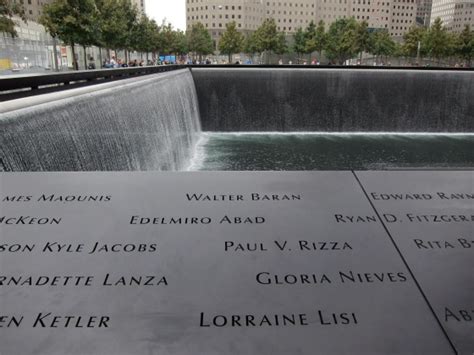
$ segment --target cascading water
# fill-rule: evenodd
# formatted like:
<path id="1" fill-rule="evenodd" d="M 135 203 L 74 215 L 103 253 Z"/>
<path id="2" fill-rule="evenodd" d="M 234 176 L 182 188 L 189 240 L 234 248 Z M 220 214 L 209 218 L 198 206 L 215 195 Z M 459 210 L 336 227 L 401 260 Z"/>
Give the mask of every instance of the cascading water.
<path id="1" fill-rule="evenodd" d="M 472 168 L 474 164 L 474 119 L 474 72 L 330 69 L 264 69 L 248 68 L 230 69 L 209 67 L 186 69 L 120 81 L 2 103 L 0 110 L 0 171 L 81 171 L 288 170 L 382 169 L 406 167 L 427 168 Z"/>
<path id="2" fill-rule="evenodd" d="M 0 169 L 7 171 L 103 171 L 182 170 L 188 165 L 200 132 L 199 110 L 194 82 L 189 70 L 180 70 L 173 72 L 132 79 L 32 98 L 17 100 L 4 108 L 0 118 Z"/>

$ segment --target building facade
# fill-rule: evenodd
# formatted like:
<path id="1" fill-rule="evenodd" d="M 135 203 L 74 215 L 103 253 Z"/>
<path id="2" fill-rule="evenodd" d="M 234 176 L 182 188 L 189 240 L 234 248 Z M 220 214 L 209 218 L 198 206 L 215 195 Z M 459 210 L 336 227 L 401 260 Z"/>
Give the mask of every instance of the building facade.
<path id="1" fill-rule="evenodd" d="M 15 0 L 21 3 L 24 7 L 26 16 L 29 20 L 37 22 L 42 14 L 43 6 L 54 1 L 55 0 Z M 145 0 L 131 0 L 132 4 L 136 6 L 138 11 L 141 13 L 145 13 Z"/>
<path id="2" fill-rule="evenodd" d="M 42 14 L 42 10 L 44 5 L 52 2 L 55 0 L 16 0 L 19 2 L 24 5 L 25 13 L 27 19 L 33 21 L 38 22 L 39 19 Z"/>
<path id="3" fill-rule="evenodd" d="M 139 13 L 141 13 L 145 14 L 145 0 L 130 0 L 132 1 L 132 5 L 135 5 Z"/>
<path id="4" fill-rule="evenodd" d="M 439 17 L 442 21 L 444 26 L 451 32 L 459 33 L 464 29 L 465 25 L 470 25 L 472 29 L 474 26 L 474 0 L 433 0 L 431 18 L 430 20 L 431 24 Z"/>
<path id="5" fill-rule="evenodd" d="M 296 32 L 300 27 L 304 28 L 312 21 L 318 23 L 321 19 L 328 26 L 337 19 L 353 17 L 359 21 L 367 21 L 370 29 L 386 29 L 394 37 L 402 37 L 416 21 L 417 13 L 417 1 L 432 1 L 430 0 L 186 0 L 186 10 L 187 28 L 198 22 L 203 23 L 210 33 L 213 39 L 217 43 L 220 37 L 225 30 L 227 22 L 235 21 L 239 30 L 244 33 L 252 32 L 258 28 L 265 19 L 272 18 L 276 21 L 277 29 L 290 35 Z"/>
<path id="6" fill-rule="evenodd" d="M 432 7 L 432 0 L 417 0 L 417 12 L 416 16 L 417 22 L 420 25 L 425 27 L 429 27 L 430 26 L 430 22 Z"/>

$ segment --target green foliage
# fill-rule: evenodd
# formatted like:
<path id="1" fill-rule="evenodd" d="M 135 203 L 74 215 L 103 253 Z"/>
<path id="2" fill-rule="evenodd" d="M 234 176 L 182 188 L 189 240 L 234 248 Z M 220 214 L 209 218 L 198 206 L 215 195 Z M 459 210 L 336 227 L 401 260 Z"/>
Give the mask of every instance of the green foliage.
<path id="1" fill-rule="evenodd" d="M 461 33 L 460 33 L 456 43 L 456 53 L 461 59 L 465 60 L 467 65 L 470 66 L 471 61 L 474 56 L 474 32 L 469 25 L 466 25 Z"/>
<path id="2" fill-rule="evenodd" d="M 174 36 L 173 37 L 174 39 L 172 47 L 172 52 L 177 54 L 179 55 L 183 55 L 187 53 L 188 52 L 188 48 L 186 35 L 183 31 L 179 30 L 177 30 L 173 32 Z"/>
<path id="3" fill-rule="evenodd" d="M 137 11 L 131 4 L 130 0 L 103 0 L 102 5 L 100 8 L 101 29 L 102 41 L 105 47 L 115 49 L 127 49 L 133 47 L 133 35 L 134 29 L 138 22 Z"/>
<path id="4" fill-rule="evenodd" d="M 326 53 L 329 59 L 338 61 L 337 62 L 341 65 L 347 60 L 353 57 L 359 52 L 356 43 L 356 39 L 357 23 L 354 18 L 347 19 L 343 18 L 337 20 L 331 24 L 327 36 L 328 42 L 327 44 Z"/>
<path id="5" fill-rule="evenodd" d="M 409 30 L 403 37 L 404 38 L 404 42 L 401 48 L 403 55 L 410 57 L 416 57 L 418 49 L 418 43 L 421 43 L 425 35 L 425 31 L 426 31 L 424 27 L 413 26 Z"/>
<path id="6" fill-rule="evenodd" d="M 277 54 L 283 54 L 288 53 L 289 49 L 286 41 L 286 37 L 284 32 L 279 32 L 277 35 L 277 45 L 274 51 Z"/>
<path id="7" fill-rule="evenodd" d="M 390 56 L 395 54 L 397 48 L 396 44 L 390 36 L 388 30 L 384 30 L 378 31 L 372 33 L 369 40 L 368 48 L 370 48 L 370 53 L 376 56 Z"/>
<path id="8" fill-rule="evenodd" d="M 325 31 L 325 24 L 323 20 L 320 20 L 316 29 L 315 37 L 316 47 L 316 51 L 320 52 L 319 53 L 320 58 L 321 56 L 323 51 L 327 45 L 327 34 Z"/>
<path id="9" fill-rule="evenodd" d="M 309 54 L 315 51 L 316 51 L 317 47 L 316 36 L 316 26 L 314 22 L 315 21 L 311 21 L 306 29 L 305 34 L 305 44 L 304 53 Z"/>
<path id="10" fill-rule="evenodd" d="M 206 29 L 202 23 L 198 22 L 192 26 L 191 30 L 187 31 L 188 47 L 189 50 L 196 53 L 201 57 L 205 55 L 213 53 L 214 47 L 212 39 L 209 33 Z"/>
<path id="11" fill-rule="evenodd" d="M 258 48 L 258 52 L 273 51 L 278 48 L 278 33 L 276 24 L 274 19 L 272 18 L 270 19 L 266 19 L 262 24 L 256 31 L 255 33 L 256 47 Z"/>
<path id="12" fill-rule="evenodd" d="M 17 35 L 15 28 L 16 23 L 13 19 L 13 16 L 19 16 L 22 20 L 26 22 L 26 18 L 24 8 L 22 4 L 12 0 L 0 0 L 0 32 L 5 33 L 15 38 Z"/>
<path id="13" fill-rule="evenodd" d="M 288 50 L 284 33 L 278 33 L 275 20 L 272 18 L 270 19 L 266 19 L 259 28 L 255 31 L 254 35 L 255 48 L 257 53 L 265 53 L 267 54 L 273 52 L 279 54 L 283 54 Z M 268 65 L 269 59 L 268 54 L 265 59 L 265 60 Z"/>
<path id="14" fill-rule="evenodd" d="M 241 52 L 243 48 L 245 39 L 241 33 L 237 31 L 236 24 L 235 22 L 231 22 L 226 25 L 226 30 L 223 34 L 219 42 L 218 48 L 221 53 L 228 55 L 229 59 L 229 63 L 231 63 L 233 54 Z"/>
<path id="15" fill-rule="evenodd" d="M 453 38 L 449 35 L 446 29 L 442 24 L 442 20 L 440 18 L 436 18 L 433 24 L 428 30 L 423 37 L 422 42 L 422 46 L 425 50 L 427 54 L 431 57 L 438 59 L 438 63 L 444 56 L 448 56 L 454 43 L 452 43 Z"/>
<path id="16" fill-rule="evenodd" d="M 170 54 L 172 53 L 174 48 L 173 49 L 175 38 L 175 36 L 173 28 L 171 24 L 166 25 L 163 23 L 159 31 L 159 51 L 164 54 Z"/>
<path id="17" fill-rule="evenodd" d="M 96 17 L 96 8 L 94 0 L 57 0 L 49 4 L 43 6 L 43 14 L 40 21 L 51 35 L 60 39 L 65 43 L 72 44 L 90 45 L 94 43 L 95 37 L 95 29 L 94 20 Z"/>
<path id="18" fill-rule="evenodd" d="M 299 57 L 303 53 L 305 53 L 306 39 L 305 33 L 303 29 L 300 27 L 293 36 L 294 42 L 293 46 L 293 50 Z"/>
<path id="19" fill-rule="evenodd" d="M 259 48 L 257 43 L 256 32 L 247 35 L 243 46 L 243 51 L 250 57 L 254 57 L 252 56 L 256 53 L 260 54 L 261 53 L 260 48 Z"/>
<path id="20" fill-rule="evenodd" d="M 132 30 L 131 37 L 131 48 L 140 52 L 151 52 L 155 50 L 156 37 L 159 31 L 159 28 L 154 20 L 150 20 L 147 16 L 143 15 L 140 19 L 135 25 Z"/>
<path id="21" fill-rule="evenodd" d="M 305 40 L 304 53 L 309 54 L 313 53 L 318 50 L 320 57 L 322 52 L 327 44 L 327 35 L 325 31 L 325 26 L 324 21 L 321 20 L 316 27 L 312 20 L 305 31 Z"/>
<path id="22" fill-rule="evenodd" d="M 44 6 L 43 13 L 39 23 L 43 24 L 52 37 L 58 38 L 64 42 L 70 45 L 73 53 L 73 65 L 75 69 L 78 69 L 74 48 L 75 44 L 79 44 L 85 47 L 96 43 L 96 32 L 97 28 L 95 20 L 97 19 L 97 9 L 94 0 L 57 0 Z"/>
<path id="23" fill-rule="evenodd" d="M 362 53 L 365 52 L 369 52 L 372 43 L 370 34 L 369 33 L 368 28 L 368 24 L 365 20 L 357 24 L 355 36 L 355 43 L 356 51 L 361 54 L 361 59 L 362 57 Z M 379 33 L 379 30 L 378 32 L 375 33 Z"/>

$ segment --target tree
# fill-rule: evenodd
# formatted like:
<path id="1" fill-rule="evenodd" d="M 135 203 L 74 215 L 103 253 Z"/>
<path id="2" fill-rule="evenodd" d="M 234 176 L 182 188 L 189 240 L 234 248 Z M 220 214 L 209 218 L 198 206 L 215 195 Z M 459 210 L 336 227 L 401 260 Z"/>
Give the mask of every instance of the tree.
<path id="1" fill-rule="evenodd" d="M 134 39 L 134 28 L 136 27 L 139 20 L 136 8 L 132 7 L 130 0 L 96 0 L 99 11 L 99 21 L 101 43 L 107 48 L 116 50 L 121 49 L 129 49 L 133 47 Z"/>
<path id="2" fill-rule="evenodd" d="M 370 48 L 371 40 L 370 35 L 368 29 L 368 24 L 365 20 L 357 24 L 356 31 L 356 36 L 355 41 L 356 49 L 360 56 L 359 61 L 362 65 L 362 58 L 363 52 L 368 52 Z"/>
<path id="3" fill-rule="evenodd" d="M 265 20 L 260 27 L 256 30 L 255 34 L 256 46 L 258 52 L 265 54 L 268 54 L 268 52 L 274 52 L 280 46 L 279 41 L 276 23 L 274 19 L 270 18 Z M 266 55 L 266 61 L 267 65 L 269 60 L 268 55 Z"/>
<path id="4" fill-rule="evenodd" d="M 244 43 L 243 50 L 252 60 L 253 63 L 253 59 L 255 53 L 256 53 L 260 54 L 261 52 L 260 48 L 259 48 L 257 43 L 256 32 L 251 33 L 253 34 L 247 35 L 247 36 Z"/>
<path id="5" fill-rule="evenodd" d="M 452 45 L 450 38 L 446 29 L 442 24 L 442 21 L 439 17 L 435 19 L 432 25 L 425 34 L 422 41 L 422 45 L 425 47 L 428 54 L 431 58 L 435 58 L 438 60 L 438 64 L 440 64 L 441 59 L 447 56 Z"/>
<path id="6" fill-rule="evenodd" d="M 277 44 L 274 50 L 275 53 L 280 55 L 283 54 L 288 53 L 289 49 L 286 40 L 286 36 L 284 32 L 279 32 L 277 35 Z"/>
<path id="7" fill-rule="evenodd" d="M 212 39 L 209 33 L 206 29 L 202 23 L 198 22 L 192 26 L 191 30 L 187 31 L 188 46 L 189 50 L 195 53 L 199 56 L 199 60 L 202 61 L 202 56 L 213 53 L 214 47 Z"/>
<path id="8" fill-rule="evenodd" d="M 166 26 L 164 22 L 161 27 L 159 32 L 160 38 L 160 42 L 161 46 L 160 48 L 160 52 L 164 54 L 170 54 L 173 52 L 173 48 L 175 39 L 175 36 L 173 28 L 171 24 L 169 22 Z"/>
<path id="9" fill-rule="evenodd" d="M 370 37 L 368 47 L 370 47 L 370 53 L 376 56 L 376 60 L 377 62 L 377 57 L 382 56 L 389 56 L 394 55 L 397 47 L 395 43 L 390 36 L 389 32 L 386 30 L 377 31 L 372 33 Z"/>
<path id="10" fill-rule="evenodd" d="M 58 38 L 71 47 L 73 59 L 73 66 L 77 71 L 78 67 L 75 51 L 75 44 L 80 44 L 84 46 L 94 43 L 95 29 L 94 21 L 96 17 L 96 8 L 94 0 L 57 0 L 52 3 L 45 5 L 43 9 L 43 14 L 40 20 L 52 37 Z"/>
<path id="11" fill-rule="evenodd" d="M 356 43 L 356 35 L 357 23 L 354 18 L 343 18 L 335 21 L 330 26 L 327 37 L 327 49 L 326 47 L 327 56 L 332 60 L 336 60 L 341 65 L 347 60 L 353 57 L 358 53 Z"/>
<path id="12" fill-rule="evenodd" d="M 221 38 L 219 42 L 219 51 L 223 54 L 227 54 L 228 58 L 229 64 L 232 63 L 232 54 L 241 52 L 244 44 L 244 37 L 241 33 L 237 31 L 236 22 L 232 21 L 232 22 L 226 24 L 226 29 Z"/>
<path id="13" fill-rule="evenodd" d="M 425 28 L 420 27 L 416 26 L 411 26 L 409 31 L 404 34 L 403 39 L 404 37 L 404 42 L 401 49 L 402 52 L 405 56 L 415 58 L 418 54 L 418 50 L 419 46 L 421 47 L 421 43 L 425 34 Z M 424 48 L 420 48 L 421 53 L 423 54 Z"/>
<path id="14" fill-rule="evenodd" d="M 174 39 L 172 51 L 176 54 L 179 55 L 184 55 L 188 52 L 188 48 L 186 36 L 184 32 L 180 30 L 176 30 L 175 32 L 174 30 Z"/>
<path id="15" fill-rule="evenodd" d="M 320 59 L 321 58 L 323 49 L 324 50 L 327 43 L 327 36 L 325 30 L 325 26 L 324 21 L 320 20 L 317 26 L 311 21 L 306 30 L 306 38 L 305 53 L 310 54 L 316 51 L 318 51 Z"/>
<path id="16" fill-rule="evenodd" d="M 293 46 L 293 50 L 297 55 L 299 61 L 302 54 L 305 53 L 306 39 L 305 32 L 300 26 L 293 36 L 294 42 Z"/>
<path id="17" fill-rule="evenodd" d="M 304 53 L 311 55 L 312 52 L 316 51 L 317 47 L 316 34 L 316 26 L 313 20 L 312 19 L 306 29 L 305 34 L 305 46 Z"/>
<path id="18" fill-rule="evenodd" d="M 159 31 L 158 27 L 155 21 L 149 19 L 146 15 L 142 15 L 140 19 L 136 24 L 137 25 L 133 28 L 132 37 L 131 35 L 133 41 L 131 49 L 146 53 L 146 59 L 148 62 L 148 54 L 153 51 L 156 33 Z"/>
<path id="19" fill-rule="evenodd" d="M 316 29 L 315 37 L 316 45 L 316 51 L 318 51 L 319 55 L 319 59 L 321 62 L 322 52 L 325 48 L 327 44 L 327 35 L 325 31 L 325 24 L 323 20 L 320 20 Z"/>
<path id="20" fill-rule="evenodd" d="M 15 1 L 9 0 L 0 0 L 0 32 L 5 33 L 13 37 L 17 37 L 17 33 L 15 29 L 16 22 L 12 19 L 15 15 L 20 17 L 26 23 L 26 18 L 24 8 L 22 4 Z"/>
<path id="21" fill-rule="evenodd" d="M 474 31 L 472 31 L 469 25 L 466 25 L 463 30 L 459 35 L 456 45 L 456 55 L 465 61 L 465 64 L 469 67 L 471 66 L 471 62 L 474 55 Z"/>

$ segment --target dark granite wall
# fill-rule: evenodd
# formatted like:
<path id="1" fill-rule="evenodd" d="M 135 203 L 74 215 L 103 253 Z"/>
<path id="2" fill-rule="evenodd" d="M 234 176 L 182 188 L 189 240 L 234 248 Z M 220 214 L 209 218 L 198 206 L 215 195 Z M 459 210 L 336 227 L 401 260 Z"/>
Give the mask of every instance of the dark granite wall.
<path id="1" fill-rule="evenodd" d="M 301 69 L 275 68 L 271 69 L 239 68 L 194 68 L 192 71 L 197 91 L 201 116 L 202 130 L 207 131 L 350 131 L 438 132 L 474 132 L 474 72 L 406 70 L 336 69 Z"/>

